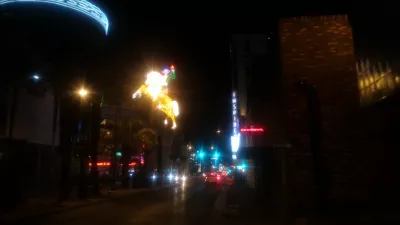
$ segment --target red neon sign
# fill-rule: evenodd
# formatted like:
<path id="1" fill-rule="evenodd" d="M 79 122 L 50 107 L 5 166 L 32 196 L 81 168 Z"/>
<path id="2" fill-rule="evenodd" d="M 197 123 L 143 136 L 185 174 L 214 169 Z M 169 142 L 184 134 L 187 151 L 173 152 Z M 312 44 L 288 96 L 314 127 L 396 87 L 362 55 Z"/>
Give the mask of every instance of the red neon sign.
<path id="1" fill-rule="evenodd" d="M 98 167 L 110 166 L 112 164 L 109 162 L 98 162 L 96 163 Z M 92 164 L 93 163 L 89 162 L 89 166 L 92 166 Z"/>
<path id="2" fill-rule="evenodd" d="M 241 128 L 241 132 L 264 132 L 264 129 L 262 128 Z"/>
<path id="3" fill-rule="evenodd" d="M 100 167 L 104 167 L 111 166 L 111 162 L 97 162 L 97 166 Z M 136 166 L 137 163 L 136 162 L 132 162 L 127 165 L 131 166 Z M 91 168 L 92 164 L 91 162 L 90 162 L 88 164 Z M 123 164 L 119 164 L 122 166 L 123 166 Z"/>

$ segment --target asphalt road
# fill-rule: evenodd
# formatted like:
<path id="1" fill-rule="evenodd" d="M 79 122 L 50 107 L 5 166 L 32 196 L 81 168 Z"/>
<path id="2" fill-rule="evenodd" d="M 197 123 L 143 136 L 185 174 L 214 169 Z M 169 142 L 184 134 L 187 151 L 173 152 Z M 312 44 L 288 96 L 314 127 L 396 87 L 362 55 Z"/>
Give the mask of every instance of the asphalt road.
<path id="1" fill-rule="evenodd" d="M 218 188 L 206 186 L 200 182 L 192 182 L 185 185 L 180 184 L 167 188 L 151 191 L 136 195 L 133 195 L 77 209 L 67 211 L 31 221 L 26 221 L 26 224 L 34 225 L 38 224 L 45 225 L 65 225 L 69 224 L 78 225 L 100 225 L 121 224 L 150 225 L 155 224 L 172 225 L 191 224 L 189 225 L 215 224 L 215 205 L 222 191 Z"/>

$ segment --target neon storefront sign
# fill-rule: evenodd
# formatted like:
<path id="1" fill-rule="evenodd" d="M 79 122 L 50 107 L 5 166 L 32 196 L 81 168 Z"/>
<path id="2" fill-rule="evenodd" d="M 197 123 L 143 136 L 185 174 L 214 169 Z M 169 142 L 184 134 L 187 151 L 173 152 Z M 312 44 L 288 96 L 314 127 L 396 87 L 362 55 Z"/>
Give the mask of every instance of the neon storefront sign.
<path id="1" fill-rule="evenodd" d="M 232 93 L 232 118 L 233 122 L 232 125 L 233 131 L 232 129 L 231 144 L 231 149 L 233 153 L 236 153 L 238 150 L 240 146 L 240 134 L 238 130 L 239 130 L 239 122 L 238 115 L 237 102 L 238 104 L 237 95 L 235 91 L 233 92 Z"/>
<path id="2" fill-rule="evenodd" d="M 243 133 L 250 132 L 250 133 L 257 132 L 264 132 L 264 129 L 262 128 L 241 128 L 241 132 L 245 132 Z"/>

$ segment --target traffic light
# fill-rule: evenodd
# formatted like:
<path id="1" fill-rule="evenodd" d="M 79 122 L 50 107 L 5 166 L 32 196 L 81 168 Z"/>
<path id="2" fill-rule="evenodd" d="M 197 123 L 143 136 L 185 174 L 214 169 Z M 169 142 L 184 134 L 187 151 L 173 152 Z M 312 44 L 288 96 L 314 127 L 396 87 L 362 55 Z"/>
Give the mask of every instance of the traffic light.
<path id="1" fill-rule="evenodd" d="M 204 154 L 205 156 L 204 152 L 200 152 L 199 154 L 199 158 L 202 158 L 200 159 L 204 158 Z"/>

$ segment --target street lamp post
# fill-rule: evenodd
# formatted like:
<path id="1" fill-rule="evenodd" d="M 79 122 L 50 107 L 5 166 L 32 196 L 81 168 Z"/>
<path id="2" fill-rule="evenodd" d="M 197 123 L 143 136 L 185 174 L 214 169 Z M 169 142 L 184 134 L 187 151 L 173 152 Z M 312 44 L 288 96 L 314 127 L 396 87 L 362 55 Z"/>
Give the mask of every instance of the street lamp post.
<path id="1" fill-rule="evenodd" d="M 79 198 L 86 198 L 87 194 L 86 175 L 86 169 L 85 171 L 86 165 L 86 160 L 85 160 L 87 156 L 86 151 L 81 148 L 81 151 L 79 152 L 80 162 L 80 171 L 79 188 L 79 192 L 78 194 Z M 74 139 L 74 148 L 76 148 L 76 144 L 81 136 L 81 132 L 83 121 L 82 115 L 83 111 L 82 110 L 83 102 L 86 98 L 88 93 L 88 91 L 84 88 L 83 87 L 77 91 L 78 96 L 80 100 L 79 111 L 79 115 L 77 132 Z M 92 163 L 92 165 L 97 163 L 95 163 Z"/>
<path id="2" fill-rule="evenodd" d="M 93 182 L 93 191 L 95 195 L 100 195 L 98 184 L 98 177 L 97 154 L 97 148 L 99 139 L 100 109 L 100 105 L 97 101 L 92 99 L 90 102 L 91 109 L 89 123 L 89 141 L 91 160 L 91 165 L 90 172 Z M 80 163 L 81 179 L 80 186 L 81 184 L 81 189 L 80 197 L 86 197 L 86 187 L 87 189 L 85 172 L 86 170 L 86 158 L 87 154 L 81 154 L 84 152 L 81 152 L 80 156 Z M 80 100 L 81 107 L 83 102 L 88 100 L 90 92 L 86 88 L 82 87 L 77 91 Z M 81 134 L 79 130 L 78 135 Z"/>
<path id="3" fill-rule="evenodd" d="M 93 179 L 93 191 L 95 195 L 100 195 L 99 186 L 99 181 L 98 176 L 99 178 L 99 172 L 97 164 L 97 159 L 98 145 L 100 134 L 100 111 L 101 109 L 100 102 L 94 101 L 93 100 L 91 105 L 90 128 L 90 137 L 91 157 L 92 165 L 91 172 L 91 176 Z"/>

